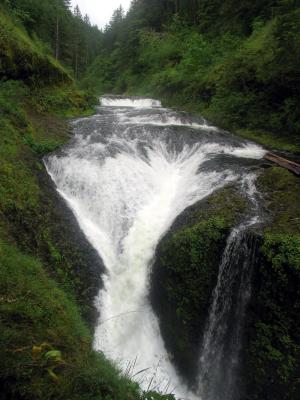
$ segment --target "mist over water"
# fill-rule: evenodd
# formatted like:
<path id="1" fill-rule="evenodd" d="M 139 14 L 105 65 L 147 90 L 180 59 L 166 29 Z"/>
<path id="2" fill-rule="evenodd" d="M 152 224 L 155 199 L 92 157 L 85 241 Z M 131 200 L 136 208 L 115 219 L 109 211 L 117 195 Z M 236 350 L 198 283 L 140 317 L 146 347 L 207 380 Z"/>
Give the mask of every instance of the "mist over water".
<path id="1" fill-rule="evenodd" d="M 104 277 L 104 288 L 100 290 L 96 303 L 100 316 L 95 333 L 94 348 L 102 351 L 142 386 L 144 390 L 151 389 L 175 393 L 178 398 L 199 398 L 199 394 L 193 394 L 184 384 L 178 375 L 166 350 L 160 333 L 158 321 L 151 308 L 149 301 L 149 273 L 157 244 L 176 218 L 184 209 L 230 183 L 236 183 L 242 188 L 247 179 L 252 182 L 253 173 L 252 169 L 265 152 L 258 146 L 236 138 L 209 125 L 205 120 L 162 108 L 158 100 L 136 98 L 104 97 L 94 116 L 73 121 L 74 135 L 69 144 L 46 159 L 45 164 L 59 192 L 72 209 L 82 229 L 103 260 L 107 271 Z"/>

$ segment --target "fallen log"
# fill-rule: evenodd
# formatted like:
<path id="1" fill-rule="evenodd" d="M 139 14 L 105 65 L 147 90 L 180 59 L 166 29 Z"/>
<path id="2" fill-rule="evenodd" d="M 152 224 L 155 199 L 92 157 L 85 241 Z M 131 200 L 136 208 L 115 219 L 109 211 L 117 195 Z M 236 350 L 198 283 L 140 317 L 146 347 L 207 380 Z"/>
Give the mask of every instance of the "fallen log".
<path id="1" fill-rule="evenodd" d="M 266 160 L 271 161 L 275 163 L 280 166 L 289 170 L 298 176 L 300 176 L 300 165 L 292 161 L 288 160 L 273 153 L 267 152 L 263 158 Z"/>

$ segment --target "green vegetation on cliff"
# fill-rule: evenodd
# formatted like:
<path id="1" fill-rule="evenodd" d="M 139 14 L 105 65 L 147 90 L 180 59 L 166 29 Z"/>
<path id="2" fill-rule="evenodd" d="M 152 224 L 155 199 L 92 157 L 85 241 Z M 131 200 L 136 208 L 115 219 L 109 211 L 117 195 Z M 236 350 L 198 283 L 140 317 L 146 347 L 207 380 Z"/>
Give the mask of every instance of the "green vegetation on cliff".
<path id="1" fill-rule="evenodd" d="M 260 252 L 260 261 L 254 275 L 252 300 L 250 305 L 247 323 L 245 349 L 245 375 L 247 399 L 272 399 L 284 400 L 297 399 L 300 394 L 300 383 L 299 379 L 300 363 L 300 327 L 299 323 L 300 307 L 300 217 L 299 203 L 300 199 L 300 179 L 282 169 L 274 167 L 267 170 L 260 178 L 258 183 L 260 189 L 264 194 L 264 202 L 270 213 L 269 225 L 265 227 Z"/>

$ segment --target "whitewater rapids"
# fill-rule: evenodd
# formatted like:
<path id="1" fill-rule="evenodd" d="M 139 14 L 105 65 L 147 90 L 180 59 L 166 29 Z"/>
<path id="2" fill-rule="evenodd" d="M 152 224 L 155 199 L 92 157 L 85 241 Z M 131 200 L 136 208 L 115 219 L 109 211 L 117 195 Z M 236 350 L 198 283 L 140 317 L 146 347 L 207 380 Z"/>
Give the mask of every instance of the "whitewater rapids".
<path id="1" fill-rule="evenodd" d="M 230 183 L 240 184 L 242 188 L 259 160 L 266 153 L 261 147 L 236 138 L 210 125 L 204 120 L 163 108 L 157 100 L 148 99 L 104 97 L 94 116 L 73 121 L 74 135 L 69 144 L 45 160 L 46 167 L 59 192 L 73 211 L 81 228 L 104 262 L 107 271 L 104 277 L 104 285 L 95 301 L 101 315 L 95 331 L 94 348 L 104 352 L 106 356 L 117 363 L 122 370 L 146 390 L 151 389 L 167 393 L 173 392 L 177 397 L 191 399 L 195 397 L 181 381 L 165 348 L 159 329 L 158 321 L 151 308 L 149 301 L 149 275 L 157 244 L 176 218 L 184 209 Z"/>

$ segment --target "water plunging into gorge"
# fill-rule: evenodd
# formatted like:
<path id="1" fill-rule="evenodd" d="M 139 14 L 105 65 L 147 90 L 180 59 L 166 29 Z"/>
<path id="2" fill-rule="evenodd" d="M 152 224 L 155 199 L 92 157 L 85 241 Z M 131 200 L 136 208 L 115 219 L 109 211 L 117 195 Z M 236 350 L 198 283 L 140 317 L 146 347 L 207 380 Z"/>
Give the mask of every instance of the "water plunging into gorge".
<path id="1" fill-rule="evenodd" d="M 160 334 L 158 321 L 150 306 L 149 298 L 149 273 L 157 244 L 176 218 L 184 209 L 230 183 L 236 183 L 253 198 L 253 168 L 265 152 L 260 147 L 237 138 L 210 125 L 205 120 L 163 108 L 158 101 L 148 99 L 111 97 L 102 97 L 102 105 L 94 116 L 73 121 L 74 135 L 69 144 L 45 160 L 47 169 L 62 196 L 73 211 L 84 233 L 102 258 L 107 270 L 104 276 L 104 285 L 96 301 L 100 316 L 95 333 L 94 346 L 113 360 L 145 389 L 149 388 L 166 392 L 173 392 L 180 398 L 199 398 L 199 394 L 193 393 L 182 382 L 173 365 Z M 230 235 L 224 255 L 204 337 L 200 366 L 199 390 L 204 400 L 219 400 L 218 394 L 209 385 L 217 385 L 234 378 L 229 375 L 220 377 L 224 368 L 234 374 L 234 368 L 228 366 L 234 364 L 237 353 L 226 353 L 222 347 L 225 341 L 219 328 L 229 324 L 227 317 L 231 313 L 230 283 L 236 270 L 229 261 L 237 245 L 246 246 L 241 233 L 244 228 L 239 228 Z M 241 261 L 242 269 L 236 303 L 240 305 L 229 321 L 235 336 L 227 347 L 231 351 L 235 343 L 240 342 L 244 304 L 247 300 L 249 285 L 249 257 Z M 225 365 L 224 356 L 232 360 Z M 211 377 L 214 370 L 216 376 Z"/>

